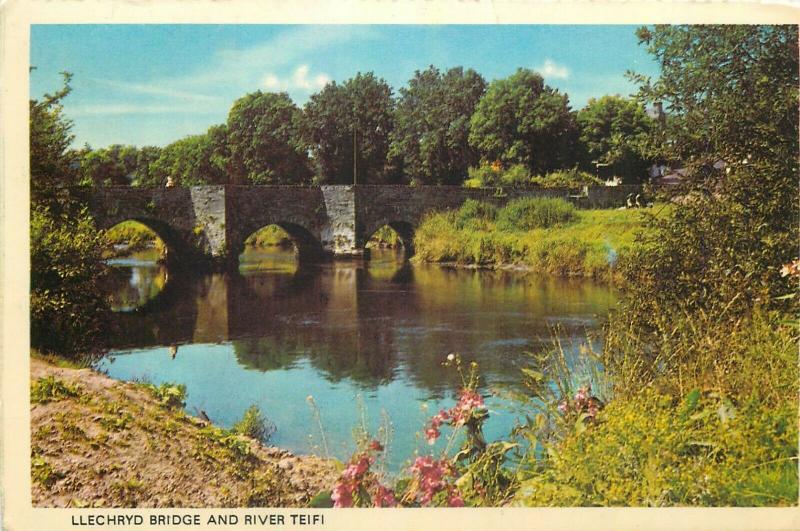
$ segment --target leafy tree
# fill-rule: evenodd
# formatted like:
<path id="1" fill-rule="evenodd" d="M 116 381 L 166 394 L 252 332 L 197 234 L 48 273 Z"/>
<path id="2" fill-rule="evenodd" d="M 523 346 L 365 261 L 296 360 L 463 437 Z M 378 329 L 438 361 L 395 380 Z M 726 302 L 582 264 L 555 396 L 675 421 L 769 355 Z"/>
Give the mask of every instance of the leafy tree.
<path id="1" fill-rule="evenodd" d="M 574 113 L 570 110 L 568 96 L 544 84 L 542 76 L 528 69 L 518 69 L 516 73 L 507 78 L 493 81 L 480 101 L 471 119 L 469 138 L 470 144 L 479 151 L 484 161 L 491 162 L 498 160 L 506 165 L 523 164 L 535 175 L 572 165 L 573 147 L 577 138 L 577 129 Z"/>
<path id="2" fill-rule="evenodd" d="M 393 127 L 393 103 L 390 86 L 382 79 L 376 78 L 372 72 L 365 74 L 359 73 L 341 85 L 332 82 L 325 86 L 321 92 L 313 95 L 305 107 L 305 136 L 311 148 L 317 167 L 319 180 L 324 183 L 339 184 L 354 183 L 354 161 L 357 167 L 357 182 L 361 184 L 386 182 L 388 176 L 387 161 L 390 135 Z"/>
<path id="3" fill-rule="evenodd" d="M 391 137 L 390 157 L 398 157 L 402 159 L 404 171 L 413 181 L 428 184 L 461 184 L 466 177 L 468 168 L 477 165 L 479 158 L 478 153 L 468 142 L 470 120 L 478 102 L 485 91 L 486 84 L 481 75 L 471 69 L 464 71 L 462 67 L 452 68 L 444 74 L 431 65 L 427 70 L 416 72 L 408 87 L 401 89 L 395 113 L 395 128 Z"/>
<path id="4" fill-rule="evenodd" d="M 696 312 L 722 319 L 736 319 L 749 313 L 754 306 L 771 307 L 786 305 L 787 299 L 778 297 L 796 291 L 796 285 L 780 277 L 779 268 L 796 257 L 798 236 L 797 220 L 800 215 L 797 202 L 798 148 L 798 39 L 796 26 L 659 26 L 639 29 L 638 36 L 661 65 L 661 77 L 654 81 L 636 75 L 642 84 L 640 96 L 644 101 L 661 101 L 672 118 L 652 136 L 655 154 L 684 161 L 691 172 L 680 192 L 683 197 L 673 216 L 654 224 L 654 233 L 643 240 L 643 251 L 627 271 L 634 289 L 629 301 L 630 312 L 650 328 L 658 329 L 673 316 Z"/>
<path id="5" fill-rule="evenodd" d="M 138 158 L 138 149 L 134 146 L 111 145 L 113 146 L 96 150 L 87 150 L 82 153 L 80 159 L 80 168 L 83 182 L 99 185 L 129 185 L 134 177 L 137 168 Z"/>
<path id="6" fill-rule="evenodd" d="M 138 150 L 136 168 L 132 184 L 135 186 L 151 186 L 163 184 L 158 182 L 152 168 L 154 163 L 160 156 L 161 152 L 161 148 L 154 146 L 144 146 Z"/>
<path id="7" fill-rule="evenodd" d="M 169 145 L 160 150 L 159 157 L 149 165 L 150 180 L 152 184 L 164 185 L 170 177 L 175 185 L 190 186 L 209 184 L 224 184 L 228 182 L 227 166 L 228 162 L 227 147 L 225 143 L 225 125 L 211 127 L 208 132 L 204 134 L 188 136 Z"/>
<path id="8" fill-rule="evenodd" d="M 604 96 L 598 99 L 591 98 L 587 105 L 577 113 L 577 120 L 580 130 L 580 141 L 586 152 L 587 160 L 583 161 L 585 170 L 594 171 L 593 160 L 610 165 L 611 173 L 622 178 L 623 182 L 630 183 L 641 182 L 645 176 L 649 162 L 643 152 L 652 123 L 652 119 L 648 117 L 643 106 L 638 102 L 618 96 Z"/>
<path id="9" fill-rule="evenodd" d="M 64 84 L 61 89 L 51 94 L 45 94 L 41 100 L 32 99 L 29 103 L 30 133 L 30 173 L 31 201 L 52 210 L 55 214 L 71 207 L 79 180 L 77 169 L 78 163 L 75 153 L 69 149 L 74 137 L 71 133 L 72 122 L 63 116 L 62 100 L 71 92 L 70 82 L 73 74 L 63 71 Z"/>
<path id="10" fill-rule="evenodd" d="M 227 125 L 227 145 L 230 152 L 230 169 L 232 181 L 239 184 L 301 184 L 307 182 L 311 175 L 309 161 L 300 131 L 302 113 L 286 93 L 265 93 L 258 91 L 237 99 L 229 114 Z M 222 162 L 219 157 L 214 160 L 218 165 Z"/>
<path id="11" fill-rule="evenodd" d="M 104 247 L 102 236 L 83 207 L 76 154 L 68 148 L 73 138 L 70 132 L 72 123 L 62 115 L 62 101 L 70 92 L 70 74 L 64 72 L 64 86 L 57 93 L 45 95 L 43 100 L 30 100 L 31 239 L 31 345 L 48 351 L 71 354 L 96 348 L 102 326 L 105 321 L 107 305 L 99 285 L 107 269 L 100 255 Z"/>

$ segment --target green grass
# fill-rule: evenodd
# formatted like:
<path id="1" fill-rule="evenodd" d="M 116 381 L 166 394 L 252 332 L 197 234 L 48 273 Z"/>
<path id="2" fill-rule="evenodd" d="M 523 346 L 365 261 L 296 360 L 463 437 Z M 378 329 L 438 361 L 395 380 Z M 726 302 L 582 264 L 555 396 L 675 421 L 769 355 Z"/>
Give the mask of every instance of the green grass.
<path id="1" fill-rule="evenodd" d="M 30 393 L 30 399 L 31 403 L 43 403 L 59 401 L 64 399 L 78 397 L 81 393 L 80 388 L 58 379 L 52 376 L 40 378 L 31 384 Z"/>
<path id="2" fill-rule="evenodd" d="M 276 225 L 269 225 L 250 235 L 245 242 L 246 246 L 255 247 L 292 246 L 291 236 L 282 229 Z"/>
<path id="3" fill-rule="evenodd" d="M 635 234 L 642 228 L 641 210 L 576 210 L 561 206 L 552 207 L 545 215 L 532 214 L 514 205 L 498 210 L 493 220 L 492 207 L 465 203 L 461 210 L 436 213 L 427 216 L 416 233 L 415 244 L 417 260 L 431 262 L 454 262 L 459 264 L 492 267 L 512 265 L 525 267 L 537 272 L 566 276 L 609 277 L 616 260 L 634 245 Z M 537 224 L 548 228 L 524 228 Z M 520 221 L 515 227 L 514 221 Z"/>

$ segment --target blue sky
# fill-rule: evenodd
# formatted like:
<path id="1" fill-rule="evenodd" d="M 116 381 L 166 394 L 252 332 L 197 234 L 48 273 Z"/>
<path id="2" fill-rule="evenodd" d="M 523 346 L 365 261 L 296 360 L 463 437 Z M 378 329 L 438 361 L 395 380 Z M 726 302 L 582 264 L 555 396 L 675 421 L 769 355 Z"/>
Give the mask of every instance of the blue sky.
<path id="1" fill-rule="evenodd" d="M 59 88 L 62 69 L 74 73 L 72 94 L 65 100 L 64 113 L 74 121 L 75 146 L 87 143 L 96 148 L 116 143 L 163 146 L 186 135 L 204 132 L 211 125 L 224 122 L 234 99 L 255 90 L 287 91 L 299 106 L 330 80 L 343 81 L 360 72 L 373 71 L 398 91 L 419 70 L 431 64 L 443 70 L 457 65 L 475 69 L 488 80 L 506 77 L 520 67 L 538 70 L 548 84 L 568 94 L 574 110 L 584 106 L 589 98 L 610 94 L 631 95 L 635 87 L 623 77 L 627 70 L 655 76 L 659 69 L 634 36 L 635 26 L 567 26 L 543 25 L 419 26 L 135 25 L 35 25 L 31 27 L 31 65 L 38 67 L 31 74 L 31 98 Z"/>

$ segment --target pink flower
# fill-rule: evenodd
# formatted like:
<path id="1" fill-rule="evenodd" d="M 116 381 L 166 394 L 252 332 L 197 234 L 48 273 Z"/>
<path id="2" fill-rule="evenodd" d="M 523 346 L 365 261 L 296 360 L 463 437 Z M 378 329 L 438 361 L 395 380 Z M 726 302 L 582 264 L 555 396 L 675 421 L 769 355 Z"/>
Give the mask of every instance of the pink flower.
<path id="1" fill-rule="evenodd" d="M 370 465 L 370 459 L 366 456 L 361 456 L 359 460 L 354 463 L 352 462 L 346 467 L 342 474 L 342 478 L 349 480 L 356 480 L 363 476 L 369 469 Z"/>
<path id="2" fill-rule="evenodd" d="M 353 507 L 353 494 L 356 486 L 350 482 L 340 482 L 342 481 L 336 483 L 331 494 L 331 498 L 334 502 L 334 507 L 339 508 Z"/>
<path id="3" fill-rule="evenodd" d="M 378 484 L 375 494 L 373 498 L 375 507 L 394 507 L 397 505 L 397 501 L 392 490 L 387 488 L 380 484 Z"/>
<path id="4" fill-rule="evenodd" d="M 560 413 L 565 414 L 569 411 L 569 406 L 567 401 L 566 400 L 562 400 L 559 404 L 557 408 Z"/>
<path id="5" fill-rule="evenodd" d="M 448 501 L 448 507 L 464 507 L 465 505 L 464 501 L 461 497 L 456 491 L 450 494 Z"/>
<path id="6" fill-rule="evenodd" d="M 424 504 L 429 503 L 435 494 L 442 490 L 444 486 L 443 479 L 445 475 L 451 475 L 452 471 L 449 463 L 445 460 L 435 460 L 429 456 L 417 457 L 410 469 L 412 473 L 417 479 L 421 495 L 420 502 Z"/>
<path id="7" fill-rule="evenodd" d="M 440 435 L 439 431 L 436 427 L 432 427 L 425 430 L 425 438 L 429 445 L 433 445 L 436 441 Z"/>

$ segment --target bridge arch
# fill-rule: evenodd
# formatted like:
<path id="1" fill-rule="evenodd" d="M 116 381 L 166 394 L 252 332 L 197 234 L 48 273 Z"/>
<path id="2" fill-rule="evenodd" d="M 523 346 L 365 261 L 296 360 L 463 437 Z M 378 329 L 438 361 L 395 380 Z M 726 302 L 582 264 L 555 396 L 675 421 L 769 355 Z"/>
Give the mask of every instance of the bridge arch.
<path id="1" fill-rule="evenodd" d="M 183 254 L 185 245 L 177 231 L 166 222 L 154 218 L 133 216 L 134 217 L 120 217 L 100 219 L 96 219 L 97 228 L 107 232 L 125 222 L 132 221 L 144 226 L 151 231 L 164 243 L 165 249 L 164 261 L 169 265 L 173 265 L 178 262 Z"/>
<path id="2" fill-rule="evenodd" d="M 288 221 L 266 222 L 258 226 L 253 225 L 242 231 L 242 236 L 241 243 L 233 250 L 236 257 L 238 257 L 245 251 L 245 242 L 253 235 L 267 227 L 272 226 L 276 226 L 283 230 L 288 236 L 294 246 L 296 255 L 299 262 L 315 261 L 325 257 L 326 253 L 320 240 L 311 231 L 300 224 Z"/>
<path id="3" fill-rule="evenodd" d="M 411 222 L 399 220 L 392 220 L 386 221 L 382 220 L 378 220 L 366 226 L 364 244 L 366 245 L 377 231 L 387 226 L 393 230 L 398 236 L 404 250 L 405 257 L 408 258 L 414 254 L 413 240 L 416 228 Z"/>

